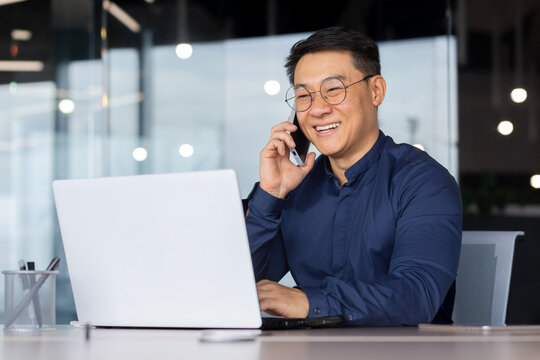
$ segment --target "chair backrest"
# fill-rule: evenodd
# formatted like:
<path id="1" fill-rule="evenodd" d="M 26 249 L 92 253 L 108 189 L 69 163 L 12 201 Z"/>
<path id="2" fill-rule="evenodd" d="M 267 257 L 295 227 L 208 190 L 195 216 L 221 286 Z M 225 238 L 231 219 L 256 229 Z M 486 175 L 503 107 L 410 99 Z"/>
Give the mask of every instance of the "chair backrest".
<path id="1" fill-rule="evenodd" d="M 523 236 L 524 232 L 514 231 L 463 231 L 462 246 L 456 281 L 456 294 L 453 315 L 454 323 L 460 325 L 481 325 L 502 326 L 506 325 L 506 315 L 512 268 L 515 241 L 518 236 Z"/>

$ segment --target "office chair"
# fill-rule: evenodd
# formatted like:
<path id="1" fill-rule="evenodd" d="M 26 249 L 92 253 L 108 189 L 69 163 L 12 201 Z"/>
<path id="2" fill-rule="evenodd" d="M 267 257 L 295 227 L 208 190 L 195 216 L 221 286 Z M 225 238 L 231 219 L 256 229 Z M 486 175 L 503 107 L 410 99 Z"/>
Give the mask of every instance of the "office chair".
<path id="1" fill-rule="evenodd" d="M 512 268 L 515 241 L 518 236 L 523 236 L 524 232 L 514 231 L 463 231 L 462 246 L 456 281 L 456 294 L 452 320 L 457 325 L 481 325 L 502 326 L 506 325 L 506 315 Z"/>

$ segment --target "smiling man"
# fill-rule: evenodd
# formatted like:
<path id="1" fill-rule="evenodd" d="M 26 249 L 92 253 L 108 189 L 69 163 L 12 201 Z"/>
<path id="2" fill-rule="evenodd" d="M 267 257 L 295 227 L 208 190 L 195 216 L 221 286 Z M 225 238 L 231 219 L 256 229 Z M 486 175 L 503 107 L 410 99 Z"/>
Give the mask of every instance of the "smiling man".
<path id="1" fill-rule="evenodd" d="M 261 310 L 286 317 L 308 317 L 341 316 L 351 325 L 410 325 L 429 322 L 450 324 L 455 291 L 455 280 L 461 244 L 461 200 L 457 184 L 448 171 L 425 153 L 407 144 L 396 144 L 378 128 L 377 110 L 385 98 L 386 82 L 381 75 L 378 47 L 371 39 L 354 31 L 338 28 L 328 28 L 317 32 L 292 47 L 286 66 L 292 86 L 287 101 L 296 112 L 301 129 L 286 121 L 273 127 L 269 141 L 260 154 L 260 178 L 247 200 L 249 210 L 246 220 L 256 277 Z M 322 155 L 316 159 L 313 152 L 306 157 L 306 166 L 298 167 L 289 160 L 289 147 L 296 147 L 290 133 L 301 130 Z M 298 288 L 288 288 L 277 283 L 290 270 Z"/>

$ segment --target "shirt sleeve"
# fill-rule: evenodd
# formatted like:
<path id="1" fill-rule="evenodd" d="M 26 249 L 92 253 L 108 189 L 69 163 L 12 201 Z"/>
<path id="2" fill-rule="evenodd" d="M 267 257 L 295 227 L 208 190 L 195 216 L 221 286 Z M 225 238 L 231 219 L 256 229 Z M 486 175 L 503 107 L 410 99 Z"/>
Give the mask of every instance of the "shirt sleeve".
<path id="1" fill-rule="evenodd" d="M 356 325 L 374 325 L 381 326 L 412 325 L 431 322 L 436 314 L 456 276 L 461 245 L 462 225 L 462 204 L 458 186 L 452 176 L 443 167 L 431 166 L 416 166 L 405 174 L 398 174 L 393 197 L 396 222 L 395 241 L 387 275 L 368 281 L 346 281 L 333 277 L 326 277 L 319 287 L 302 287 L 308 297 L 310 305 L 309 317 L 341 315 L 350 323 Z"/>
<path id="2" fill-rule="evenodd" d="M 286 274 L 289 269 L 280 230 L 282 211 L 286 200 L 277 198 L 262 190 L 257 182 L 247 199 L 248 213 L 246 219 L 246 226 L 248 235 L 252 258 L 256 281 L 266 279 L 274 281 L 278 281 Z"/>

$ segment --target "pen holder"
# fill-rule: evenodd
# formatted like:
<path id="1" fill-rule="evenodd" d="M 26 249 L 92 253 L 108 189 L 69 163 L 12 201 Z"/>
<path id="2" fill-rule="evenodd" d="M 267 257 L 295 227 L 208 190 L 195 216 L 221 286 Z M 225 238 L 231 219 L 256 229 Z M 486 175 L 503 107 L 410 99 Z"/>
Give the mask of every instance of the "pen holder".
<path id="1" fill-rule="evenodd" d="M 56 271 L 1 271 L 5 276 L 5 302 L 3 323 L 5 331 L 31 331 L 54 330 L 56 323 L 55 307 L 56 275 L 60 272 Z"/>

